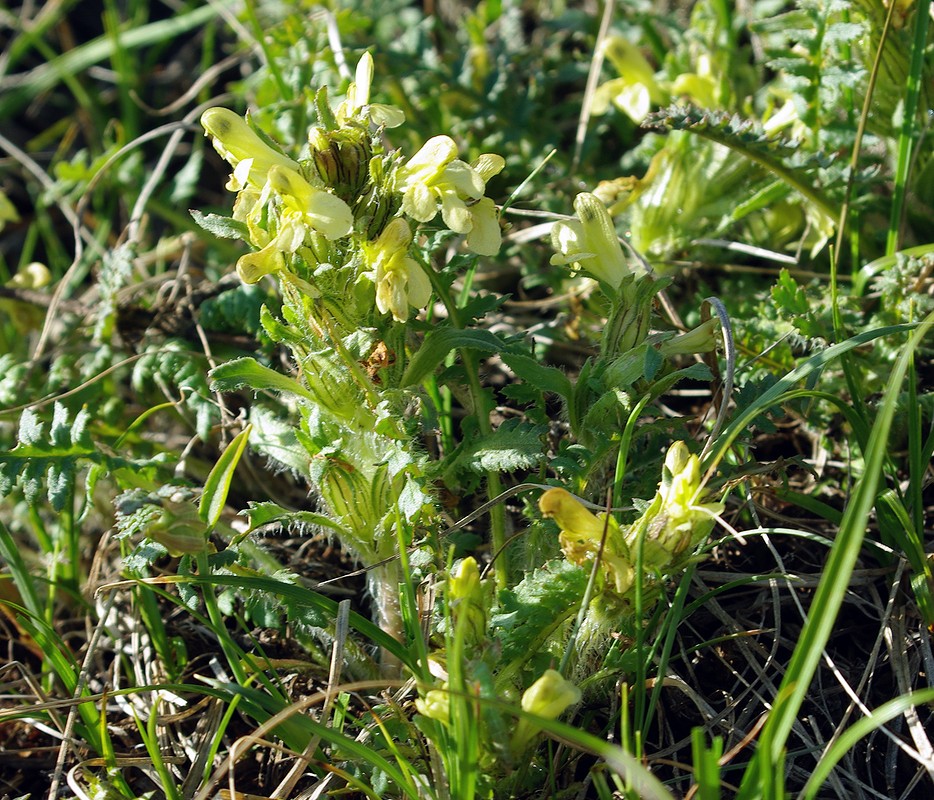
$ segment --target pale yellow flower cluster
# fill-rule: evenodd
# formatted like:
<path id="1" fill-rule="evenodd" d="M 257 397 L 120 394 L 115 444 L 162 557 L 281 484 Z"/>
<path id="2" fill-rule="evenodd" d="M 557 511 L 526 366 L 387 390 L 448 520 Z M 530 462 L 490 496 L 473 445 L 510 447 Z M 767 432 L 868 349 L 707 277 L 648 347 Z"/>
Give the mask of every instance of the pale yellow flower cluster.
<path id="1" fill-rule="evenodd" d="M 704 502 L 699 457 L 690 453 L 683 442 L 675 442 L 667 453 L 661 482 L 655 497 L 639 518 L 623 530 L 611 516 L 595 515 L 565 489 L 556 488 L 547 490 L 540 499 L 539 506 L 544 516 L 555 520 L 561 530 L 559 540 L 563 552 L 568 560 L 580 565 L 591 563 L 599 554 L 607 586 L 621 598 L 630 593 L 635 581 L 636 548 L 642 538 L 643 564 L 646 574 L 664 573 L 688 550 L 699 543 L 712 529 L 715 519 L 724 509 L 722 502 Z"/>
<path id="2" fill-rule="evenodd" d="M 695 72 L 678 74 L 671 82 L 658 76 L 638 47 L 623 37 L 617 35 L 606 38 L 602 52 L 618 72 L 618 76 L 600 85 L 595 92 L 592 110 L 594 114 L 605 114 L 613 105 L 638 124 L 643 122 L 653 107 L 658 107 L 674 100 L 685 100 L 704 108 L 717 108 L 717 84 L 711 59 L 705 52 L 696 58 Z"/>
<path id="3" fill-rule="evenodd" d="M 486 153 L 470 165 L 458 159 L 455 142 L 448 136 L 433 137 L 409 160 L 374 155 L 380 130 L 401 125 L 405 118 L 400 108 L 369 102 L 374 63 L 367 52 L 357 65 L 355 79 L 330 119 L 323 119 L 309 130 L 310 158 L 295 161 L 259 135 L 247 120 L 225 108 L 209 108 L 200 120 L 215 149 L 233 168 L 227 188 L 238 193 L 232 218 L 246 228 L 249 243 L 256 249 L 240 258 L 236 269 L 244 282 L 255 283 L 266 275 L 290 270 L 294 258 L 299 258 L 313 270 L 321 263 L 339 267 L 363 262 L 358 277 L 374 283 L 376 310 L 404 323 L 413 309 L 425 308 L 431 297 L 431 284 L 422 266 L 411 255 L 414 234 L 407 218 L 417 224 L 431 221 L 440 209 L 446 227 L 465 236 L 467 248 L 480 255 L 494 255 L 502 245 L 496 205 L 485 194 L 487 181 L 505 167 L 502 157 Z"/>

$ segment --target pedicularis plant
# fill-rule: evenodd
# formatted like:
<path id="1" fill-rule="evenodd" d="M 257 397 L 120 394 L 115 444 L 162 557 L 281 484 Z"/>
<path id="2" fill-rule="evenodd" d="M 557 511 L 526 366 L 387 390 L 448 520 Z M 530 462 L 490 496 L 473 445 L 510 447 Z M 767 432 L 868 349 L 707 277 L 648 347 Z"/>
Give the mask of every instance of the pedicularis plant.
<path id="1" fill-rule="evenodd" d="M 576 686 L 600 669 L 615 630 L 635 637 L 665 577 L 678 573 L 712 526 L 721 504 L 704 500 L 698 458 L 680 441 L 669 450 L 658 494 L 629 525 L 610 513 L 598 518 L 566 489 L 541 487 L 540 514 L 558 523 L 563 560 L 544 555 L 524 577 L 511 570 L 500 497 L 502 473 L 536 470 L 546 459 L 545 426 L 524 420 L 493 425 L 493 398 L 478 376 L 478 354 L 497 354 L 531 389 L 560 396 L 572 435 L 590 454 L 573 487 L 600 499 L 612 487 L 618 501 L 633 424 L 648 403 L 684 376 L 711 378 L 703 363 L 676 370 L 675 358 L 714 351 L 717 339 L 713 319 L 686 333 L 652 333 L 654 298 L 664 285 L 637 257 L 626 257 L 605 204 L 592 193 L 580 193 L 574 203 L 575 215 L 553 225 L 554 263 L 588 275 L 606 297 L 608 319 L 598 350 L 574 382 L 558 369 L 537 363 L 529 339 L 496 337 L 482 322 L 505 298 L 470 294 L 466 284 L 479 256 L 494 256 L 502 246 L 499 213 L 485 185 L 505 167 L 501 156 L 485 153 L 467 164 L 450 136 L 436 135 L 411 156 L 390 147 L 391 131 L 405 123 L 401 109 L 369 102 L 374 62 L 365 53 L 344 99 L 333 109 L 325 88 L 316 93 L 307 143 L 288 154 L 250 121 L 224 108 L 209 108 L 200 119 L 206 133 L 233 170 L 226 188 L 237 193 L 230 218 L 193 212 L 204 228 L 250 245 L 235 267 L 245 284 L 273 276 L 282 299 L 281 310 L 261 313 L 265 332 L 290 351 L 295 373 L 290 378 L 248 357 L 223 364 L 211 372 L 214 389 L 278 393 L 294 413 L 291 431 L 259 412 L 252 417 L 251 444 L 301 473 L 311 486 L 322 526 L 366 567 L 379 625 L 395 638 L 413 638 L 398 600 L 415 577 L 449 564 L 436 491 L 462 493 L 483 477 L 490 497 L 493 580 L 482 579 L 475 559 L 467 557 L 440 582 L 443 600 L 435 612 L 441 639 L 430 637 L 417 668 L 423 729 L 432 740 L 443 741 L 469 716 L 483 717 L 477 753 L 490 778 L 511 773 L 534 739 L 536 726 L 524 720 L 505 746 L 494 735 L 506 725 L 495 710 L 464 705 L 467 671 L 481 676 L 479 692 L 489 701 L 508 699 L 524 688 L 522 709 L 552 719 L 581 696 Z M 586 595 L 576 632 L 580 648 L 563 659 L 565 676 L 548 667 L 559 656 Z M 264 503 L 261 519 L 308 519 Z M 470 413 L 456 425 L 449 415 L 452 393 Z M 407 553 L 422 543 L 416 569 Z M 520 601 L 536 612 L 519 614 Z M 164 525 L 149 532 L 164 538 Z"/>
<path id="2" fill-rule="evenodd" d="M 929 387 L 934 159 L 925 139 L 933 72 L 929 1 L 827 0 L 605 4 L 605 25 L 570 4 L 446 3 L 422 17 L 412 3 L 355 2 L 334 14 L 276 3 L 243 4 L 264 66 L 244 47 L 241 94 L 256 105 L 254 116 L 199 105 L 173 126 L 143 133 L 137 91 L 172 85 L 139 78 L 173 52 L 180 31 L 200 31 L 202 69 L 219 61 L 218 7 L 194 3 L 176 19 L 124 30 L 109 2 L 105 36 L 33 68 L 53 47 L 42 31 L 75 29 L 52 5 L 14 34 L 0 61 L 17 75 L 0 101 L 0 117 L 59 104 L 58 81 L 73 91 L 86 151 L 60 143 L 27 224 L 21 185 L 3 175 L 0 221 L 14 232 L 0 250 L 0 417 L 18 415 L 18 432 L 0 419 L 0 497 L 14 502 L 0 529 L 0 603 L 11 651 L 27 658 L 2 670 L 9 700 L 34 663 L 33 700 L 0 710 L 1 746 L 53 732 L 64 742 L 53 784 L 61 784 L 72 747 L 74 793 L 139 797 L 153 788 L 125 773 L 145 744 L 155 785 L 168 797 L 207 799 L 242 757 L 287 749 L 296 769 L 274 789 L 275 763 L 254 791 L 290 798 L 300 778 L 319 782 L 314 791 L 411 798 L 670 797 L 642 763 L 706 800 L 721 797 L 721 767 L 743 800 L 783 797 L 791 786 L 814 798 L 839 758 L 838 795 L 909 795 L 928 762 L 921 713 L 934 695 L 925 661 L 934 624 L 934 576 L 929 541 L 932 394 Z M 295 569 L 303 554 L 262 548 L 283 530 L 329 535 L 366 570 L 375 625 Z M 151 230 L 185 230 L 177 204 L 201 205 L 204 141 L 184 138 L 196 119 L 230 169 L 231 212 L 192 214 L 216 238 L 204 251 L 204 280 L 180 303 L 192 232 L 146 251 Z M 374 61 L 364 53 L 343 99 L 311 85 L 342 62 L 347 48 L 375 47 L 394 73 L 377 87 L 402 108 L 370 101 Z M 558 313 L 523 329 L 507 296 L 480 277 L 508 271 Z M 47 132 L 18 145 L 0 133 L 0 147 L 33 183 L 46 162 L 31 158 L 69 122 L 56 115 Z M 683 416 L 685 382 L 723 396 L 715 421 Z M 75 627 L 73 608 L 101 561 L 135 580 L 106 582 Z M 893 730 L 889 754 L 856 738 L 903 714 L 916 747 Z M 532 186 L 525 211 L 549 221 L 504 237 L 505 211 Z M 723 540 L 717 570 L 695 571 L 716 524 L 745 528 Z M 270 485 L 244 479 L 250 450 L 291 474 Z M 704 281 L 730 286 L 735 333 L 719 300 L 690 301 Z M 89 571 L 87 539 L 110 527 L 116 491 L 117 548 L 103 546 Z M 240 428 L 212 466 L 200 460 L 220 423 Z M 151 425 L 168 411 L 182 414 L 188 446 Z M 863 669 L 845 712 L 827 685 Z M 164 702 L 212 705 L 192 732 L 188 713 L 166 715 Z M 868 621 L 881 627 L 871 653 L 846 632 Z M 151 178 L 142 145 L 171 130 Z M 172 282 L 171 299 L 136 300 L 155 280 Z M 52 205 L 74 220 L 74 263 Z M 785 423 L 777 456 L 764 453 L 779 414 Z M 876 563 L 855 592 L 850 578 L 861 557 Z M 525 179 L 529 163 L 555 146 L 556 157 Z M 195 101 L 157 92 L 151 107 Z M 122 124 L 110 124 L 114 89 L 122 100 Z M 224 272 L 234 260 L 241 285 L 232 290 Z M 785 264 L 772 287 L 763 264 Z M 730 486 L 742 497 L 723 521 Z M 576 705 L 573 728 L 556 719 Z M 683 691 L 697 714 L 669 697 Z M 105 51 L 115 71 L 97 69 Z"/>

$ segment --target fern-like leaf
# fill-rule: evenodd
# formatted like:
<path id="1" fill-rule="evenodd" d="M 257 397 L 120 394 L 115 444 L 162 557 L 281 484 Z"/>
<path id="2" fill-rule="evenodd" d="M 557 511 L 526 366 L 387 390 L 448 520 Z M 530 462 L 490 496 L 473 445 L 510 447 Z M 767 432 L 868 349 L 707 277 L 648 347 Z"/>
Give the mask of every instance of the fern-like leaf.
<path id="1" fill-rule="evenodd" d="M 797 191 L 833 219 L 839 218 L 839 210 L 822 189 L 814 186 L 817 171 L 827 169 L 834 161 L 825 154 L 802 151 L 798 142 L 766 134 L 760 123 L 724 112 L 705 110 L 690 106 L 674 105 L 648 116 L 642 126 L 658 130 L 684 130 L 727 147 L 767 169 Z"/>

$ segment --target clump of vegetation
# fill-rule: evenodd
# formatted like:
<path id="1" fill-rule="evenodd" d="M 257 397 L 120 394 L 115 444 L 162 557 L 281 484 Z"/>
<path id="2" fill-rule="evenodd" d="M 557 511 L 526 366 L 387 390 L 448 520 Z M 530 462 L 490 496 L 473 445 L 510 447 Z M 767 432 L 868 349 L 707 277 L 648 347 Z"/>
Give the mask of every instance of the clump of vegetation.
<path id="1" fill-rule="evenodd" d="M 78 27 L 57 7 L 14 30 L 1 60 L 12 89 L 0 97 L 8 169 L 0 184 L 0 364 L 0 605 L 8 664 L 0 669 L 0 746 L 21 756 L 0 770 L 11 796 L 208 798 L 213 796 L 471 798 L 596 797 L 908 797 L 932 779 L 927 732 L 934 572 L 928 557 L 934 436 L 930 383 L 932 159 L 925 118 L 934 66 L 929 3 L 720 1 L 588 10 L 491 2 L 429 10 L 364 2 L 308 12 L 252 1 L 236 14 L 195 3 L 169 9 L 139 0 Z"/>

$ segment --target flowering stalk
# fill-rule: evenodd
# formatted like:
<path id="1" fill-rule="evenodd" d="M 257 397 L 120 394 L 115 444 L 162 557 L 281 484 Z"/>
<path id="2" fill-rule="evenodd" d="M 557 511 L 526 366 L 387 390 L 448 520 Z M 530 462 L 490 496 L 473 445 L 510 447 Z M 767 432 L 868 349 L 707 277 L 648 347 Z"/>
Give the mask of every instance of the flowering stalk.
<path id="1" fill-rule="evenodd" d="M 407 341 L 404 325 L 431 302 L 433 274 L 416 260 L 413 227 L 438 215 L 450 230 L 464 235 L 468 250 L 490 256 L 499 250 L 501 237 L 495 204 L 485 194 L 487 181 L 504 168 L 502 157 L 486 153 L 470 164 L 458 159 L 454 141 L 446 136 L 433 137 L 408 160 L 399 152 L 385 152 L 381 132 L 405 121 L 401 110 L 371 102 L 373 59 L 364 53 L 344 99 L 333 110 L 323 87 L 315 96 L 316 121 L 308 132 L 308 147 L 295 159 L 255 131 L 249 121 L 224 108 L 210 108 L 201 119 L 206 133 L 232 170 L 227 188 L 238 193 L 228 231 L 245 239 L 253 248 L 236 263 L 239 276 L 248 284 L 272 275 L 278 280 L 283 300 L 281 320 L 264 310 L 263 324 L 270 337 L 289 347 L 300 371 L 302 420 L 293 463 L 307 463 L 306 473 L 327 512 L 342 531 L 342 543 L 372 569 L 369 573 L 381 624 L 395 635 L 402 630 L 396 597 L 401 576 L 398 563 L 391 560 L 399 545 L 394 535 L 401 524 L 408 532 L 431 499 L 420 487 L 427 482 L 425 458 L 411 442 L 402 421 L 414 398 L 392 382 L 403 373 Z M 464 354 L 482 432 L 490 433 L 488 411 L 470 355 Z M 498 508 L 493 523 L 494 547 L 504 541 L 504 512 Z M 489 492 L 499 494 L 498 476 L 490 475 Z M 453 324 L 458 325 L 456 310 L 445 295 Z"/>

